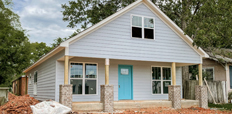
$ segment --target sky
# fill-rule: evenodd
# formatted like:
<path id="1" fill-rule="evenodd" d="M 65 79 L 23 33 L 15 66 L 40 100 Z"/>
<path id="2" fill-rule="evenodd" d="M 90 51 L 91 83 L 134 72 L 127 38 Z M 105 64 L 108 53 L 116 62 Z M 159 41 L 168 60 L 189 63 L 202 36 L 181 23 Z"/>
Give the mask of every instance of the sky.
<path id="1" fill-rule="evenodd" d="M 75 29 L 67 27 L 68 23 L 69 22 L 64 22 L 62 19 L 63 16 L 61 10 L 62 12 L 61 4 L 68 3 L 69 0 L 12 0 L 14 4 L 13 8 L 14 9 L 12 10 L 20 16 L 20 21 L 23 28 L 27 31 L 26 33 L 27 35 L 28 33 L 30 42 L 44 42 L 48 45 L 49 45 L 54 42 L 52 41 L 55 39 L 59 37 L 67 37 L 71 35 L 74 31 Z"/>

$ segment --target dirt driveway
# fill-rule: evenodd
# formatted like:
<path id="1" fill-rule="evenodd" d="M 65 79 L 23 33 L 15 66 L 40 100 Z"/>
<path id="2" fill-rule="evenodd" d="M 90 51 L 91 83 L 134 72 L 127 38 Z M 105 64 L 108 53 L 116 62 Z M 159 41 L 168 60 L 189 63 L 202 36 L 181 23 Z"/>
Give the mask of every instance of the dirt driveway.
<path id="1" fill-rule="evenodd" d="M 153 108 L 143 109 L 139 109 L 127 110 L 123 112 L 119 112 L 119 113 L 124 114 L 232 114 L 232 111 L 224 110 L 223 111 L 221 110 L 205 109 L 196 107 L 192 107 L 190 108 L 185 108 L 176 110 L 172 108 Z"/>

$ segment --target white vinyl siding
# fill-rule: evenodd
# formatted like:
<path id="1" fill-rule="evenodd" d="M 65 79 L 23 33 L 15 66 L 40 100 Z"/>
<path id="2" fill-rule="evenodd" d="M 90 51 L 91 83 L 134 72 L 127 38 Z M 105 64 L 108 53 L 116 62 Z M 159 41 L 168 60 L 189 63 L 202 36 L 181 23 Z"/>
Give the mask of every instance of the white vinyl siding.
<path id="1" fill-rule="evenodd" d="M 143 4 L 141 4 L 133 9 L 95 31 L 80 39 L 73 43 L 69 47 L 69 55 L 72 56 L 86 57 L 99 58 L 106 58 L 126 60 L 131 60 L 152 61 L 167 62 L 188 63 L 192 63 L 197 64 L 201 63 L 201 57 L 181 38 L 170 28 L 158 17 L 150 10 Z M 136 38 L 131 38 L 131 15 L 140 15 L 148 17 L 154 17 L 155 21 L 154 26 L 155 24 L 155 40 Z"/>
<path id="2" fill-rule="evenodd" d="M 31 82 L 32 82 L 28 87 L 28 94 L 38 100 L 44 101 L 42 100 L 47 100 L 52 99 L 50 100 L 55 100 L 55 96 L 56 76 L 56 63 L 57 59 L 61 58 L 64 54 L 64 51 L 62 51 L 45 61 L 43 63 L 29 71 L 27 74 L 32 74 Z M 33 90 L 34 81 L 34 77 L 33 75 L 36 70 L 38 74 L 37 79 L 37 95 L 35 95 L 33 94 L 34 88 Z M 61 68 L 60 70 L 62 70 Z"/>

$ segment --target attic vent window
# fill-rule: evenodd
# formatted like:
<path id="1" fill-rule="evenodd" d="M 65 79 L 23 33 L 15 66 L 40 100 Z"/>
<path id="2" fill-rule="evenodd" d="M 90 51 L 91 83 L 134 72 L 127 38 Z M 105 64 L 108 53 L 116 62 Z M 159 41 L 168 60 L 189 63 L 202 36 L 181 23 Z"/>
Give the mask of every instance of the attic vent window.
<path id="1" fill-rule="evenodd" d="M 154 36 L 154 18 L 148 17 L 138 16 L 134 16 L 133 14 L 132 19 L 132 37 L 135 38 L 150 39 L 155 39 Z"/>

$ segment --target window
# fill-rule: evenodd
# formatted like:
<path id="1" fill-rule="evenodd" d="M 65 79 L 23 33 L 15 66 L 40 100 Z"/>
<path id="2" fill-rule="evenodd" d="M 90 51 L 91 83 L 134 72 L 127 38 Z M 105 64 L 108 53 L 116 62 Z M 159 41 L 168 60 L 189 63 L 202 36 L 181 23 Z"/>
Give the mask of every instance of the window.
<path id="1" fill-rule="evenodd" d="M 168 94 L 168 86 L 171 85 L 171 68 L 167 67 L 152 67 L 152 93 L 155 94 Z"/>
<path id="2" fill-rule="evenodd" d="M 27 83 L 31 84 L 31 73 L 29 76 L 29 81 L 28 79 L 29 82 Z"/>
<path id="3" fill-rule="evenodd" d="M 37 95 L 37 78 L 38 74 L 36 70 L 34 73 L 34 92 L 33 90 L 34 95 Z"/>
<path id="4" fill-rule="evenodd" d="M 70 82 L 73 86 L 73 94 L 97 94 L 97 64 L 81 63 L 71 63 L 70 67 L 71 72 L 70 73 Z"/>
<path id="5" fill-rule="evenodd" d="M 213 80 L 214 78 L 214 68 L 213 67 L 209 67 L 207 68 L 202 68 L 203 72 L 203 78 L 207 77 L 206 78 L 206 80 Z"/>
<path id="6" fill-rule="evenodd" d="M 149 39 L 154 39 L 154 18 L 151 18 L 139 16 L 134 16 L 133 14 L 132 19 L 132 37 L 136 38 Z"/>

